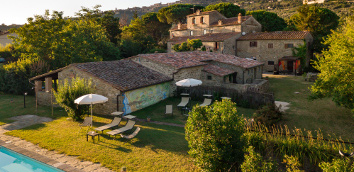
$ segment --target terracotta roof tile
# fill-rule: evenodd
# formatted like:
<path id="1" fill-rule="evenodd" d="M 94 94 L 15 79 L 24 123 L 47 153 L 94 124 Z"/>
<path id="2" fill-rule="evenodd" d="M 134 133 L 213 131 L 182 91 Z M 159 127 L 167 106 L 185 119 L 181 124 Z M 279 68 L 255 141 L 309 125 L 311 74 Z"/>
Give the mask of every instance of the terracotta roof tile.
<path id="1" fill-rule="evenodd" d="M 209 64 L 210 65 L 206 65 L 203 70 L 206 72 L 216 75 L 221 76 L 223 76 L 234 73 L 235 71 L 230 70 L 225 68 L 222 68 L 218 66 Z"/>
<path id="2" fill-rule="evenodd" d="M 238 17 L 227 18 L 225 19 L 221 19 L 222 23 L 222 25 L 219 25 L 217 20 L 216 22 L 210 24 L 210 26 L 221 26 L 234 25 L 238 25 L 250 18 L 252 16 L 242 16 L 241 21 L 241 23 L 238 23 Z"/>
<path id="3" fill-rule="evenodd" d="M 239 32 L 230 32 L 226 33 L 211 33 L 199 36 L 191 36 L 175 37 L 171 38 L 168 42 L 179 43 L 185 42 L 189 39 L 199 39 L 203 42 L 216 42 L 223 41 L 229 38 L 237 35 L 241 33 Z"/>
<path id="4" fill-rule="evenodd" d="M 119 90 L 123 91 L 127 91 L 139 88 L 157 84 L 173 80 L 172 78 L 150 69 L 130 60 L 121 60 L 117 61 L 112 61 L 94 62 L 75 64 L 71 64 L 81 70 L 86 72 L 95 77 L 106 82 Z"/>
<path id="5" fill-rule="evenodd" d="M 249 68 L 257 66 L 263 65 L 263 63 L 253 60 L 244 58 L 240 58 L 236 56 L 232 55 L 222 54 L 210 52 L 198 51 L 191 51 L 187 52 L 164 53 L 146 54 L 140 54 L 136 56 L 132 57 L 133 58 L 144 58 L 160 63 L 171 66 L 177 69 L 192 67 L 196 66 L 207 65 L 207 61 L 214 61 L 229 64 L 236 66 L 238 66 L 244 68 Z"/>
<path id="6" fill-rule="evenodd" d="M 273 32 L 262 32 L 250 33 L 240 37 L 238 40 L 276 40 L 293 39 L 305 39 L 306 35 L 310 34 L 310 32 L 306 31 L 277 31 Z"/>

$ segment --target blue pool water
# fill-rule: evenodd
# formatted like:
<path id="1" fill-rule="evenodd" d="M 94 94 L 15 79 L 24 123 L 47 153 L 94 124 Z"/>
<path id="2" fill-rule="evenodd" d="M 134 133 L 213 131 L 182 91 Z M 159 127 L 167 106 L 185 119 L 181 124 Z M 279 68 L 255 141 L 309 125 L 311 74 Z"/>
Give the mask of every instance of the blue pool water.
<path id="1" fill-rule="evenodd" d="M 6 148 L 0 146 L 0 172 L 63 172 L 63 171 L 43 163 L 23 155 L 15 152 Z"/>

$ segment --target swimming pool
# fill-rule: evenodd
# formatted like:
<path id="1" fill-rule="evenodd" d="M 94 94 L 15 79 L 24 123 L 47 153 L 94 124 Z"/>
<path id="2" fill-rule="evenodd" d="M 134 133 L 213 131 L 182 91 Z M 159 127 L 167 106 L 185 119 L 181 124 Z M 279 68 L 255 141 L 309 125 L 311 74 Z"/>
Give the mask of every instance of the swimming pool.
<path id="1" fill-rule="evenodd" d="M 0 172 L 64 172 L 61 170 L 53 167 L 33 159 L 21 154 L 15 152 L 9 149 L 0 146 Z"/>

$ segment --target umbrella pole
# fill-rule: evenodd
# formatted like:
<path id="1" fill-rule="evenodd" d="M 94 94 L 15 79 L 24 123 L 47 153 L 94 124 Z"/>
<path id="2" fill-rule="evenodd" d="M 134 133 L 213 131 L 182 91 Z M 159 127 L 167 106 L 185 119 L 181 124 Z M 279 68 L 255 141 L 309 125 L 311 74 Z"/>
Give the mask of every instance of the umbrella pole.
<path id="1" fill-rule="evenodd" d="M 91 128 L 92 126 L 93 119 L 92 112 L 92 102 L 91 104 Z"/>

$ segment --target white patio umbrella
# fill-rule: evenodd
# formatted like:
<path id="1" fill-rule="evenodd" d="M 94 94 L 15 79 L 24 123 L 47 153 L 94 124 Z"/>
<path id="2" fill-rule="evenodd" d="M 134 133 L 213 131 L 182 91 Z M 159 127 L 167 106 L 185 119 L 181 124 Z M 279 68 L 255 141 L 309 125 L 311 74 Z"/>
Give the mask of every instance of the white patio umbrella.
<path id="1" fill-rule="evenodd" d="M 196 79 L 188 78 L 189 79 L 185 79 L 177 82 L 176 83 L 177 86 L 186 87 L 190 87 L 190 93 L 191 91 L 191 87 L 198 86 L 202 84 L 202 81 Z"/>
<path id="2" fill-rule="evenodd" d="M 176 83 L 177 86 L 186 87 L 191 87 L 198 86 L 202 84 L 202 81 L 196 79 L 188 78 L 189 79 L 185 79 L 177 82 Z"/>
<path id="3" fill-rule="evenodd" d="M 92 125 L 92 105 L 94 104 L 103 103 L 108 101 L 108 98 L 101 95 L 95 94 L 86 94 L 88 95 L 84 95 L 78 98 L 73 102 L 80 105 L 88 104 L 91 105 L 91 127 Z"/>

